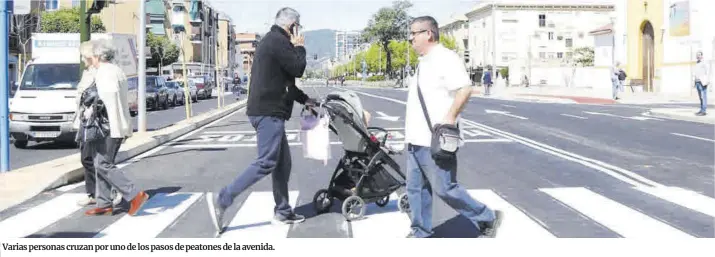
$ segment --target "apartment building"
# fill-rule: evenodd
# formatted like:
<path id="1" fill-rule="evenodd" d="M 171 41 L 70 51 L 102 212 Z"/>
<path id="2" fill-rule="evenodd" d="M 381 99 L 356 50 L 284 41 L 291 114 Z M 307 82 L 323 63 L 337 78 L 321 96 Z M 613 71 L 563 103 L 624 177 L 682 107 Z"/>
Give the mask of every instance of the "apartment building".
<path id="1" fill-rule="evenodd" d="M 219 12 L 218 23 L 218 60 L 218 67 L 223 77 L 234 77 L 235 74 L 234 69 L 238 66 L 235 60 L 236 52 L 236 39 L 235 28 L 231 18 L 223 13 Z"/>
<path id="2" fill-rule="evenodd" d="M 463 14 L 458 14 L 451 17 L 445 21 L 439 23 L 440 29 L 439 27 L 440 33 L 454 38 L 457 48 L 457 52 L 465 61 L 465 63 L 469 63 L 469 52 L 467 48 L 469 44 L 469 40 L 468 35 L 469 27 L 468 18 Z"/>
<path id="3" fill-rule="evenodd" d="M 467 40 L 469 53 L 469 66 L 473 68 L 494 65 L 499 68 L 506 67 L 515 62 L 530 64 L 535 63 L 539 65 L 566 65 L 572 62 L 574 50 L 580 47 L 594 47 L 593 37 L 588 34 L 594 28 L 594 24 L 602 24 L 609 23 L 614 10 L 613 0 L 550 0 L 537 2 L 521 0 L 496 0 L 481 3 L 465 14 L 468 20 Z"/>
<path id="4" fill-rule="evenodd" d="M 235 37 L 236 37 L 236 43 L 238 46 L 240 54 L 240 58 L 238 59 L 242 61 L 242 75 L 250 75 L 250 73 L 256 48 L 261 39 L 260 35 L 256 33 L 237 33 Z"/>
<path id="5" fill-rule="evenodd" d="M 349 60 L 354 53 L 358 50 L 359 46 L 361 33 L 357 31 L 337 31 L 335 34 L 335 50 L 336 55 L 335 57 L 337 62 L 345 61 Z"/>

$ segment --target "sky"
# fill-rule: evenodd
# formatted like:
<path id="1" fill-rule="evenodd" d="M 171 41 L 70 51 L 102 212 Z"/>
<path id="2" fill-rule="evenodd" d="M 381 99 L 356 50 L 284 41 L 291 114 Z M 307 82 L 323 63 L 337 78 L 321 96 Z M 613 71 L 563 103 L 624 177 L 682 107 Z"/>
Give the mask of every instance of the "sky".
<path id="1" fill-rule="evenodd" d="M 362 1 L 354 0 L 208 0 L 213 7 L 223 12 L 231 18 L 236 26 L 236 32 L 257 32 L 262 34 L 268 31 L 274 20 L 276 12 L 283 7 L 291 7 L 301 13 L 301 22 L 305 31 L 321 29 L 350 30 L 362 30 L 374 13 L 383 7 L 390 7 L 393 0 L 366 0 Z M 440 21 L 445 20 L 454 14 L 468 10 L 474 7 L 480 1 L 474 0 L 412 0 L 413 6 L 408 12 L 413 16 L 429 15 Z"/>

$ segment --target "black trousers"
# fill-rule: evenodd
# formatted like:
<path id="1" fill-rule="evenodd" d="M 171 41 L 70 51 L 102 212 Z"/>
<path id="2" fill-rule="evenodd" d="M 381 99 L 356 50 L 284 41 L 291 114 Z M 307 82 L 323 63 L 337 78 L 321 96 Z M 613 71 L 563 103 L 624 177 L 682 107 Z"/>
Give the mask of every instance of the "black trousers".
<path id="1" fill-rule="evenodd" d="M 94 163 L 93 156 L 94 152 L 92 148 L 88 147 L 87 143 L 82 142 L 80 145 L 80 149 L 81 163 L 85 170 L 84 174 L 85 184 L 86 193 L 91 197 L 96 197 L 96 183 Z"/>

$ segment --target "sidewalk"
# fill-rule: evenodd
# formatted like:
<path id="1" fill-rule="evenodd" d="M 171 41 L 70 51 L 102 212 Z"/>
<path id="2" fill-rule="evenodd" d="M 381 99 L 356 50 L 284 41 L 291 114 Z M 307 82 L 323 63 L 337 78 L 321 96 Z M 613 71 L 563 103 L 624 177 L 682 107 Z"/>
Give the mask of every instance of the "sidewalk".
<path id="1" fill-rule="evenodd" d="M 655 108 L 657 109 L 652 109 L 647 112 L 648 115 L 655 117 L 688 121 L 709 124 L 715 124 L 715 115 L 709 114 L 706 116 L 696 116 L 695 114 L 699 108 Z"/>
<path id="2" fill-rule="evenodd" d="M 612 94 L 610 90 L 587 88 L 574 88 L 533 86 L 531 87 L 510 87 L 492 88 L 492 95 L 488 98 L 493 98 L 509 100 L 517 100 L 566 103 L 593 104 L 694 104 L 699 104 L 699 100 L 696 92 L 693 96 L 671 95 L 666 95 L 658 93 L 644 92 L 631 92 L 629 88 L 625 88 L 623 92 L 618 92 L 619 100 L 610 99 Z M 474 87 L 472 95 L 483 96 L 484 87 Z M 715 94 L 709 94 L 708 102 L 715 102 Z"/>
<path id="3" fill-rule="evenodd" d="M 79 153 L 18 169 L 0 174 L 0 211 L 4 210 L 46 191 L 83 180 L 84 170 L 81 164 Z M 188 120 L 184 120 L 164 129 L 140 134 L 135 134 L 124 143 L 116 157 L 118 164 L 143 153 L 221 118 L 245 106 L 247 100 L 243 100 L 236 103 L 230 104 L 219 110 L 215 110 L 195 116 Z"/>

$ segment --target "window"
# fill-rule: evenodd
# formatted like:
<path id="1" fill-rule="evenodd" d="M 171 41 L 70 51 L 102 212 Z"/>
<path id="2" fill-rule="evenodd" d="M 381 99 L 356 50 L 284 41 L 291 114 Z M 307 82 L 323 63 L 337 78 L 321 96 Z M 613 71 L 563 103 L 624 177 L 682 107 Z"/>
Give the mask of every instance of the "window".
<path id="1" fill-rule="evenodd" d="M 559 40 L 559 41 L 563 40 L 563 36 L 557 36 L 557 40 Z"/>
<path id="2" fill-rule="evenodd" d="M 573 53 L 571 52 L 566 52 L 566 57 L 567 59 L 571 59 L 573 57 Z"/>
<path id="3" fill-rule="evenodd" d="M 546 25 L 546 15 L 544 14 L 540 14 L 539 16 L 538 14 L 539 22 L 539 27 L 545 27 Z"/>
<path id="4" fill-rule="evenodd" d="M 573 47 L 573 39 L 569 38 L 568 37 L 565 41 L 565 46 L 568 47 Z"/>
<path id="5" fill-rule="evenodd" d="M 546 53 L 544 52 L 539 52 L 539 58 L 545 59 L 546 57 Z"/>
<path id="6" fill-rule="evenodd" d="M 548 57 L 548 59 L 555 59 L 555 53 L 553 52 L 549 52 Z"/>
<path id="7" fill-rule="evenodd" d="M 563 52 L 558 52 L 557 54 L 557 58 L 562 59 L 563 57 Z"/>
<path id="8" fill-rule="evenodd" d="M 45 8 L 45 10 L 50 11 L 59 9 L 59 0 L 45 0 L 44 6 Z"/>
<path id="9" fill-rule="evenodd" d="M 552 32 L 548 32 L 548 38 L 549 40 L 553 40 L 554 38 L 554 33 Z"/>

